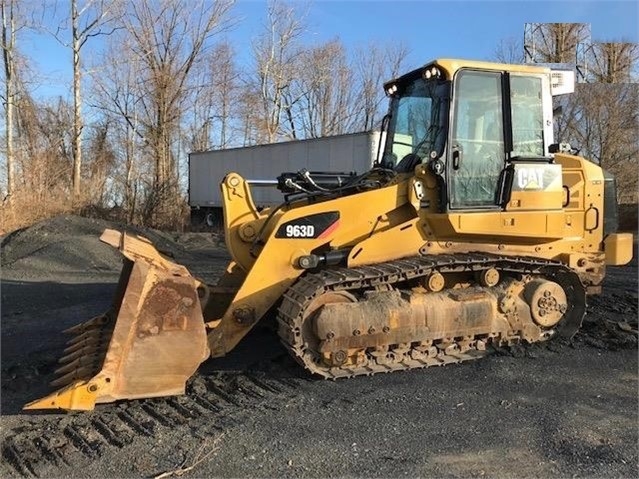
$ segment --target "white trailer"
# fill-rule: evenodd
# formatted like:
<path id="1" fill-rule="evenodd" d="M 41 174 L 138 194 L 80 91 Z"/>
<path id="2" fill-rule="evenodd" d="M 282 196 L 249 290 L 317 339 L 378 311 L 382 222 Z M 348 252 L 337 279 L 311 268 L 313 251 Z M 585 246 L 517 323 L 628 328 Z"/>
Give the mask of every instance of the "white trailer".
<path id="1" fill-rule="evenodd" d="M 320 172 L 362 173 L 370 169 L 378 154 L 380 133 L 376 131 L 365 132 L 247 147 L 189 153 L 189 204 L 191 208 L 191 219 L 193 226 L 205 223 L 209 226 L 214 226 L 220 223 L 222 216 L 222 202 L 219 184 L 227 173 L 236 172 L 249 180 L 275 180 L 282 172 L 296 172 L 303 169 Z M 266 207 L 280 204 L 284 200 L 283 194 L 273 185 L 252 189 L 253 198 L 257 207 Z"/>

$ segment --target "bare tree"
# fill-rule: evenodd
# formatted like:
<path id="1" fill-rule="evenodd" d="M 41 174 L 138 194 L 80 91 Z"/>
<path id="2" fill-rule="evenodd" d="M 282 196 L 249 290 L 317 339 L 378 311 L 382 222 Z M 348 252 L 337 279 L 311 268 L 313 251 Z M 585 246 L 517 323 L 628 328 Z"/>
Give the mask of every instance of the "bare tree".
<path id="1" fill-rule="evenodd" d="M 278 138 L 283 112 L 287 109 L 286 98 L 286 93 L 295 77 L 301 50 L 299 42 L 304 30 L 304 15 L 292 5 L 278 0 L 271 0 L 268 5 L 268 22 L 263 33 L 258 37 L 253 46 L 253 53 L 256 65 L 258 90 L 260 95 L 262 120 L 262 129 L 265 133 L 265 141 L 272 143 Z"/>
<path id="2" fill-rule="evenodd" d="M 103 120 L 92 126 L 87 137 L 87 146 L 88 158 L 83 165 L 85 171 L 87 195 L 89 196 L 89 203 L 92 208 L 97 208 L 101 211 L 106 210 L 109 205 L 109 200 L 113 198 L 113 189 L 108 186 L 115 179 L 112 172 L 115 171 L 117 162 L 116 153 L 112 144 L 111 139 L 110 130 L 112 126 L 109 120 Z"/>
<path id="3" fill-rule="evenodd" d="M 618 201 L 627 203 L 636 202 L 638 182 L 637 177 L 639 169 L 639 146 L 636 141 L 639 136 L 639 89 L 636 84 L 579 83 L 574 94 L 562 99 L 562 114 L 557 126 L 557 137 L 563 141 L 567 141 L 581 149 L 582 155 L 615 174 L 618 185 Z"/>
<path id="4" fill-rule="evenodd" d="M 524 48 L 521 40 L 513 37 L 501 39 L 498 44 L 493 53 L 493 60 L 501 63 L 514 64 L 520 64 L 524 63 Z"/>
<path id="5" fill-rule="evenodd" d="M 319 137 L 372 129 L 377 126 L 384 112 L 386 100 L 382 87 L 383 82 L 398 75 L 407 52 L 405 45 L 387 45 L 371 44 L 356 50 L 350 54 L 340 40 L 334 40 L 307 49 L 301 55 L 303 67 L 287 92 L 290 99 L 286 110 L 288 122 L 296 128 L 296 133 L 303 137 Z"/>
<path id="6" fill-rule="evenodd" d="M 70 0 L 70 7 L 69 16 L 62 19 L 56 30 L 50 32 L 62 45 L 70 49 L 72 54 L 73 74 L 74 119 L 72 128 L 73 132 L 73 167 L 72 180 L 74 205 L 79 203 L 82 190 L 81 184 L 82 158 L 82 133 L 84 126 L 84 121 L 82 111 L 82 74 L 83 70 L 82 51 L 89 39 L 99 36 L 112 34 L 117 27 L 113 24 L 119 12 L 120 0 Z M 42 8 L 42 15 L 57 15 L 57 8 L 60 2 L 56 2 Z M 69 41 L 64 32 L 68 30 L 70 24 L 71 37 Z"/>
<path id="7" fill-rule="evenodd" d="M 219 148 L 226 148 L 230 141 L 230 134 L 231 120 L 235 113 L 234 108 L 238 91 L 239 73 L 234 61 L 234 51 L 229 43 L 225 42 L 218 45 L 213 51 L 215 61 L 211 62 L 212 68 L 211 75 L 213 88 L 215 109 L 216 109 L 213 119 L 219 130 L 218 139 L 214 144 Z"/>
<path id="8" fill-rule="evenodd" d="M 589 81 L 600 83 L 629 83 L 633 81 L 634 68 L 639 64 L 639 45 L 635 43 L 625 42 L 598 42 L 591 45 L 586 56 L 588 67 L 587 75 Z"/>
<path id="9" fill-rule="evenodd" d="M 189 151 L 205 151 L 213 148 L 212 131 L 213 127 L 215 95 L 215 88 L 211 73 L 215 61 L 213 50 L 206 55 L 204 61 L 195 65 L 190 75 L 193 85 L 191 98 L 189 104 L 184 106 L 185 118 L 181 127 L 181 137 Z"/>
<path id="10" fill-rule="evenodd" d="M 397 76 L 401 71 L 406 57 L 408 53 L 408 49 L 404 44 L 394 44 L 381 46 L 376 44 L 371 44 L 364 48 L 358 49 L 352 66 L 355 85 L 358 117 L 355 128 L 366 131 L 375 128 L 381 119 L 383 107 L 387 100 L 382 87 L 383 83 Z"/>
<path id="11" fill-rule="evenodd" d="M 240 73 L 235 63 L 233 50 L 229 42 L 223 42 L 216 45 L 203 56 L 203 60 L 193 72 L 192 77 L 195 84 L 190 108 L 191 114 L 187 122 L 188 137 L 186 142 L 191 151 L 202 151 L 213 148 L 224 148 L 228 146 L 231 140 L 233 120 L 236 114 Z"/>
<path id="12" fill-rule="evenodd" d="M 111 171 L 114 203 L 120 207 L 122 219 L 130 223 L 137 222 L 142 182 L 153 185 L 153 161 L 148 168 L 143 159 L 144 148 L 148 148 L 148 142 L 145 136 L 145 130 L 140 120 L 142 114 L 141 99 L 144 93 L 140 79 L 144 77 L 139 59 L 122 53 L 132 51 L 131 39 L 125 36 L 121 38 L 112 38 L 100 59 L 101 69 L 93 71 L 92 85 L 94 102 L 92 106 L 100 111 L 101 115 L 110 126 L 108 131 L 117 161 L 113 170 Z"/>
<path id="13" fill-rule="evenodd" d="M 71 0 L 71 25 L 72 35 L 71 48 L 73 55 L 73 83 L 74 105 L 73 138 L 73 193 L 74 201 L 78 203 L 81 193 L 82 143 L 82 131 L 84 127 L 82 112 L 81 81 L 82 77 L 81 62 L 81 50 L 90 38 L 100 35 L 112 33 L 114 29 L 103 30 L 110 19 L 112 5 L 113 1 L 99 0 L 87 0 L 80 8 L 77 0 Z"/>
<path id="14" fill-rule="evenodd" d="M 532 25 L 531 31 L 524 46 L 527 61 L 535 63 L 575 63 L 579 45 L 588 42 L 590 38 L 590 29 L 588 24 L 580 23 L 537 23 Z"/>
<path id="15" fill-rule="evenodd" d="M 300 76 L 301 101 L 299 102 L 300 118 L 304 132 L 304 136 L 313 138 L 346 133 L 355 119 L 353 78 L 346 56 L 343 44 L 339 40 L 335 40 L 308 50 L 304 55 L 305 70 L 299 72 Z"/>
<path id="16" fill-rule="evenodd" d="M 6 152 L 7 190 L 7 198 L 9 203 L 15 190 L 15 164 L 14 141 L 14 113 L 16 97 L 15 76 L 16 63 L 15 56 L 16 49 L 17 25 L 16 19 L 18 6 L 16 0 L 0 0 L 0 11 L 2 19 L 2 32 L 1 37 L 5 78 L 5 90 L 4 95 L 6 138 L 5 136 Z"/>
<path id="17" fill-rule="evenodd" d="M 17 169 L 20 173 L 21 191 L 21 210 L 37 205 L 39 212 L 54 206 L 55 201 L 61 200 L 65 203 L 69 188 L 71 148 L 72 107 L 61 98 L 46 102 L 37 102 L 21 83 L 17 85 L 16 114 L 16 137 L 21 147 L 21 154 L 17 155 Z"/>
<path id="18" fill-rule="evenodd" d="M 264 123 L 261 109 L 256 109 L 254 105 L 263 105 L 260 92 L 253 88 L 253 84 L 249 82 L 245 81 L 241 89 L 241 94 L 238 103 L 238 114 L 241 131 L 241 146 L 248 146 L 255 145 L 264 142 L 264 136 L 262 127 Z"/>
<path id="19" fill-rule="evenodd" d="M 195 65 L 202 60 L 204 51 L 211 47 L 211 39 L 226 28 L 232 2 L 219 1 L 214 3 L 204 0 L 195 1 L 179 0 L 140 0 L 130 2 L 125 20 L 125 32 L 129 36 L 132 47 L 131 56 L 139 63 L 141 76 L 139 80 L 141 87 L 136 100 L 140 108 L 138 132 L 145 138 L 154 160 L 154 177 L 149 211 L 155 208 L 160 215 L 174 203 L 178 190 L 177 179 L 178 163 L 172 150 L 173 143 L 177 135 L 180 120 L 183 115 L 183 108 L 193 87 L 190 75 Z"/>

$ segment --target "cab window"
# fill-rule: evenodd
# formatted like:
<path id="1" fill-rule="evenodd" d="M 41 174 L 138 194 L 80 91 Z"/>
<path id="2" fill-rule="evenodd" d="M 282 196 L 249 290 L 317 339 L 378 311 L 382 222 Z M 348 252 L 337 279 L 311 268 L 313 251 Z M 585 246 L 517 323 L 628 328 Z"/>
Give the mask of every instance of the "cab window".
<path id="1" fill-rule="evenodd" d="M 501 73 L 470 71 L 458 72 L 454 96 L 454 121 L 449 162 L 450 202 L 452 208 L 469 208 L 495 206 L 496 191 L 499 181 L 499 177 L 505 163 L 501 78 Z"/>
<path id="2" fill-rule="evenodd" d="M 521 156 L 528 157 L 544 156 L 542 92 L 542 79 L 538 77 L 529 77 L 510 75 L 510 82 L 513 149 L 511 157 Z"/>

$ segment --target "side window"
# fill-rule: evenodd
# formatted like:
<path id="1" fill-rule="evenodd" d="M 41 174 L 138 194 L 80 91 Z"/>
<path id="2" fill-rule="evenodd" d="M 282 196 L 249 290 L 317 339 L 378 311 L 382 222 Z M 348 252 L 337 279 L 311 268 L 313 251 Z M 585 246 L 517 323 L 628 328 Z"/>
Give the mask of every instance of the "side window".
<path id="1" fill-rule="evenodd" d="M 415 150 L 417 146 L 423 146 L 428 136 L 431 123 L 431 99 L 417 96 L 407 96 L 400 99 L 398 104 L 396 116 L 403 121 L 397 123 L 392 148 L 393 152 L 399 162 L 406 155 L 412 153 L 418 153 Z"/>
<path id="2" fill-rule="evenodd" d="M 544 156 L 543 121 L 542 94 L 542 79 L 538 77 L 529 77 L 510 75 L 513 148 L 512 156 Z"/>
<path id="3" fill-rule="evenodd" d="M 455 208 L 492 206 L 496 204 L 496 192 L 505 160 L 503 130 L 501 81 L 501 73 L 462 71 L 458 75 L 454 96 L 454 124 L 452 129 L 451 156 L 448 162 L 449 166 L 450 199 L 451 207 Z"/>

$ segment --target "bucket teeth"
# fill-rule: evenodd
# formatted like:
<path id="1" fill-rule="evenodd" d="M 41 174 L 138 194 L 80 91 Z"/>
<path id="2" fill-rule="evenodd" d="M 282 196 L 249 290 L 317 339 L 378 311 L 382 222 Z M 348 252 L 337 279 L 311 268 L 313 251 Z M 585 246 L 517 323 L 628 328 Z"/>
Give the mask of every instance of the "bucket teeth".
<path id="1" fill-rule="evenodd" d="M 67 346 L 64 350 L 64 355 L 58 362 L 62 365 L 54 373 L 60 377 L 50 383 L 55 387 L 65 386 L 77 380 L 90 380 L 101 368 L 108 346 L 112 331 L 108 327 L 108 315 L 102 315 L 66 330 L 65 333 L 76 335 L 67 342 Z"/>
<path id="2" fill-rule="evenodd" d="M 106 354 L 112 332 L 108 326 L 107 316 L 103 315 L 90 320 L 66 331 L 66 332 L 77 334 L 67 342 L 67 346 L 64 351 L 64 355 L 59 361 L 60 366 L 54 373 L 60 377 L 50 383 L 55 387 L 67 385 L 74 381 L 81 380 L 88 380 L 99 372 Z"/>
<path id="3" fill-rule="evenodd" d="M 93 318 L 89 320 L 77 325 L 67 329 L 62 332 L 65 334 L 72 334 L 76 335 L 84 332 L 90 330 L 102 328 L 108 321 L 108 315 L 102 315 Z"/>
<path id="4" fill-rule="evenodd" d="M 55 409 L 78 410 L 88 411 L 94 409 L 97 395 L 96 392 L 92 392 L 86 387 L 87 383 L 84 381 L 76 381 L 62 389 L 40 399 L 31 402 L 25 405 L 23 409 Z"/>
<path id="5" fill-rule="evenodd" d="M 66 358 L 66 356 L 78 351 L 93 347 L 94 348 L 102 342 L 102 338 L 96 337 L 86 338 L 79 342 L 77 342 L 67 347 L 63 351 Z"/>
<path id="6" fill-rule="evenodd" d="M 60 387 L 65 386 L 77 380 L 90 380 L 94 376 L 96 372 L 96 368 L 89 366 L 82 366 L 75 369 L 69 373 L 51 382 L 50 385 L 54 387 Z"/>
<path id="7" fill-rule="evenodd" d="M 103 356 L 98 354 L 91 355 L 85 355 L 74 360 L 57 369 L 54 374 L 60 375 L 64 375 L 70 372 L 75 370 L 80 367 L 87 366 L 92 366 L 96 364 L 100 359 Z"/>
<path id="8" fill-rule="evenodd" d="M 107 349 L 106 345 L 100 345 L 98 343 L 94 344 L 86 345 L 85 346 L 65 355 L 59 359 L 58 364 L 68 364 L 74 362 L 74 361 L 83 357 L 95 355 L 104 355 L 99 353 L 105 353 Z"/>
<path id="9" fill-rule="evenodd" d="M 104 335 L 105 331 L 102 329 L 97 329 L 95 330 L 87 331 L 79 335 L 72 338 L 66 343 L 69 347 L 77 344 L 86 340 L 86 341 L 94 339 L 99 340 L 100 337 Z"/>

